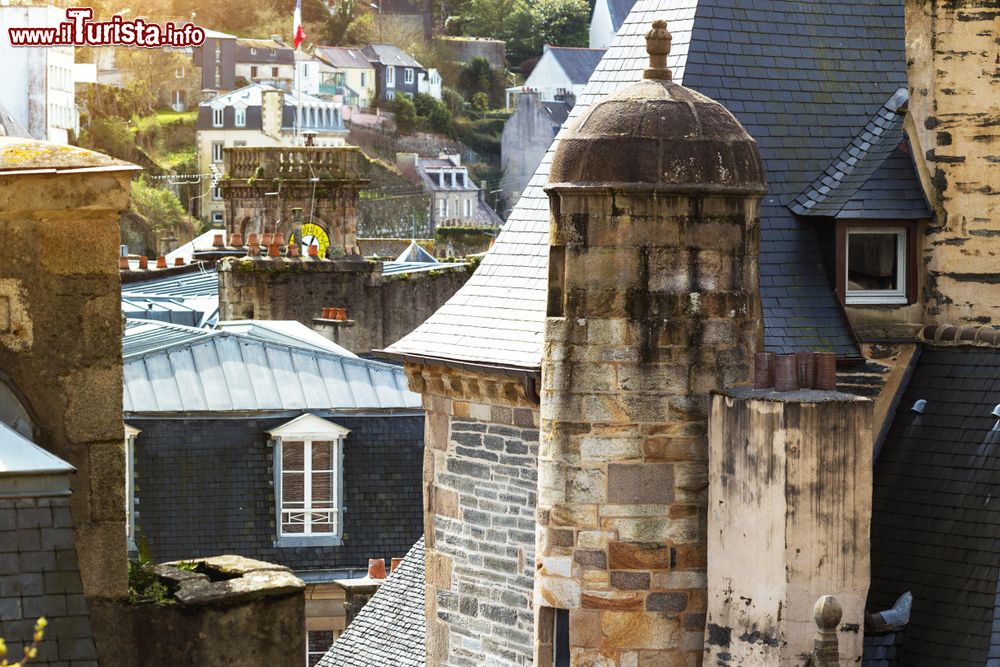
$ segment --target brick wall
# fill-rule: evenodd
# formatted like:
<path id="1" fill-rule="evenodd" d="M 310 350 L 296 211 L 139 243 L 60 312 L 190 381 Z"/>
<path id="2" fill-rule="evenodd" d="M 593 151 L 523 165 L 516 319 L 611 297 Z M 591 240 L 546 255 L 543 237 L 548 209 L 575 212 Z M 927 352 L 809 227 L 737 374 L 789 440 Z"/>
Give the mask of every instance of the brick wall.
<path id="1" fill-rule="evenodd" d="M 146 539 L 155 560 L 160 561 L 229 553 L 286 565 L 294 569 L 366 567 L 368 558 L 403 556 L 422 533 L 420 470 L 423 445 L 422 416 L 330 416 L 326 418 L 351 430 L 344 444 L 344 529 L 341 547 L 278 548 L 272 545 L 276 536 L 273 479 L 273 456 L 266 431 L 284 423 L 298 415 L 292 414 L 282 417 L 219 419 L 151 419 L 127 418 L 128 423 L 143 431 L 136 439 L 136 523 L 139 539 Z"/>
<path id="2" fill-rule="evenodd" d="M 538 409 L 525 396 L 520 377 L 407 363 L 407 371 L 412 390 L 422 393 L 426 414 L 424 474 L 427 647 L 426 666 L 532 665 L 532 591 L 535 554 L 536 459 L 538 454 Z"/>
<path id="3" fill-rule="evenodd" d="M 43 615 L 49 622 L 44 641 L 39 647 L 38 663 L 59 667 L 97 667 L 97 659 L 87 605 L 83 592 L 73 537 L 73 526 L 69 500 L 69 496 L 49 498 L 0 499 L 0 636 L 7 640 L 10 657 L 20 658 L 23 643 L 31 639 L 35 621 Z"/>

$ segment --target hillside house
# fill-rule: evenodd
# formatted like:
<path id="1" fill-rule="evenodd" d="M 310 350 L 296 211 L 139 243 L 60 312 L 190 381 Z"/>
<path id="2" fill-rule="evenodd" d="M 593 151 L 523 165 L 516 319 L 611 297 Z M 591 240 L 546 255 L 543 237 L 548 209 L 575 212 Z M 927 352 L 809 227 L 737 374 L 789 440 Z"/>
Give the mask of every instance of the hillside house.
<path id="1" fill-rule="evenodd" d="M 542 56 L 522 86 L 506 88 L 506 101 L 507 109 L 517 107 L 519 95 L 525 92 L 536 92 L 542 101 L 564 101 L 572 107 L 576 99 L 583 91 L 595 68 L 605 53 L 604 49 L 592 49 L 546 46 Z"/>

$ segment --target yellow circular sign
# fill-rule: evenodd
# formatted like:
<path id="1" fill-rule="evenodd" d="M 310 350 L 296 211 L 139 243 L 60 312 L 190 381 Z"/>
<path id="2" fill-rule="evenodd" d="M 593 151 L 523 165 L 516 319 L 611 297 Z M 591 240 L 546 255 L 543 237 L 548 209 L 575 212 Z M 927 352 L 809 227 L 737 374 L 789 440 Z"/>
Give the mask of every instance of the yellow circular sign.
<path id="1" fill-rule="evenodd" d="M 318 245 L 318 254 L 320 258 L 325 258 L 329 244 L 329 237 L 322 227 L 313 223 L 307 223 L 302 225 L 302 242 L 304 246 Z"/>

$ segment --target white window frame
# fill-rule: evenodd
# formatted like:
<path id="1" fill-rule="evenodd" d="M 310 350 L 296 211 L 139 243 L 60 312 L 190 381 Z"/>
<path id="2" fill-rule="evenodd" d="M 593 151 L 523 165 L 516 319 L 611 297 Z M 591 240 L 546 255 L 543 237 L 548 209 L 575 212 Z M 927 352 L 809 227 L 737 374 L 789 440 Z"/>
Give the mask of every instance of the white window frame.
<path id="1" fill-rule="evenodd" d="M 234 112 L 234 125 L 241 128 L 246 127 L 246 107 L 235 107 Z"/>
<path id="2" fill-rule="evenodd" d="M 438 213 L 439 219 L 443 220 L 447 218 L 447 197 L 442 197 L 438 199 Z"/>
<path id="3" fill-rule="evenodd" d="M 307 667 L 312 663 L 310 659 L 315 657 L 319 659 L 329 651 L 329 647 L 322 651 L 312 652 L 310 650 L 309 633 L 314 632 L 328 632 L 332 633 L 333 642 L 336 642 L 340 634 L 336 629 L 328 628 L 318 629 L 320 628 L 309 628 L 307 621 L 306 638 L 306 663 Z"/>
<path id="4" fill-rule="evenodd" d="M 896 304 L 907 304 L 907 229 L 903 227 L 851 227 L 845 230 L 844 249 L 844 285 L 845 303 L 849 305 Z M 891 234 L 896 236 L 896 282 L 897 288 L 893 290 L 849 290 L 850 238 L 852 234 Z"/>
<path id="5" fill-rule="evenodd" d="M 220 187 L 216 185 L 212 187 L 212 197 L 213 201 L 221 201 L 223 198 Z"/>
<path id="6" fill-rule="evenodd" d="M 414 70 L 411 68 L 406 68 L 404 71 L 404 83 L 408 84 L 412 84 L 414 80 Z"/>
<path id="7" fill-rule="evenodd" d="M 221 128 L 224 124 L 224 108 L 212 108 L 212 126 L 216 128 Z"/>
<path id="8" fill-rule="evenodd" d="M 214 211 L 212 214 L 212 221 L 213 227 L 218 227 L 224 224 L 224 216 L 222 211 Z"/>
<path id="9" fill-rule="evenodd" d="M 471 204 L 471 200 L 467 198 L 464 201 L 464 218 L 467 219 L 471 217 L 471 211 L 472 207 Z"/>
<path id="10" fill-rule="evenodd" d="M 250 50 L 250 55 L 253 56 L 257 55 L 257 49 L 253 47 L 251 47 Z"/>
<path id="11" fill-rule="evenodd" d="M 386 87 L 395 87 L 395 66 L 387 66 L 386 71 Z"/>
<path id="12" fill-rule="evenodd" d="M 343 473 L 344 442 L 350 430 L 310 413 L 306 413 L 270 431 L 270 443 L 273 448 L 273 483 L 275 503 L 276 535 L 274 547 L 339 546 L 342 542 L 344 506 Z M 304 462 L 305 492 L 304 505 L 309 514 L 316 514 L 317 510 L 309 510 L 311 451 L 311 444 L 315 441 L 334 442 L 334 486 L 333 497 L 335 505 L 331 517 L 334 523 L 334 530 L 329 533 L 308 533 L 309 523 L 305 527 L 303 533 L 282 534 L 282 452 L 283 442 L 305 442 Z"/>
<path id="13" fill-rule="evenodd" d="M 224 162 L 224 141 L 213 141 L 211 144 L 211 161 L 216 164 Z"/>
<path id="14" fill-rule="evenodd" d="M 135 452 L 135 439 L 142 431 L 124 423 L 125 437 L 124 437 L 126 464 L 125 494 L 126 510 L 126 527 L 127 547 L 129 551 L 137 551 L 135 524 L 136 513 L 135 506 L 135 474 L 134 470 Z"/>

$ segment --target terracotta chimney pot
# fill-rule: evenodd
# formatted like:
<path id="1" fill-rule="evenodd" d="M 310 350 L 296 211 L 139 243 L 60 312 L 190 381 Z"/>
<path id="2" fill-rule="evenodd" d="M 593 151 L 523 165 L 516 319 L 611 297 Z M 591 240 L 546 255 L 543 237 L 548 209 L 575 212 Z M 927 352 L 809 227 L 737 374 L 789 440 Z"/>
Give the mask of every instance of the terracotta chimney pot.
<path id="1" fill-rule="evenodd" d="M 259 243 L 257 234 L 253 232 L 251 232 L 248 236 L 247 242 L 251 245 Z"/>
<path id="2" fill-rule="evenodd" d="M 233 247 L 241 247 L 244 245 L 242 235 L 240 232 L 233 232 L 230 236 L 230 245 Z"/>
<path id="3" fill-rule="evenodd" d="M 214 235 L 213 242 L 213 247 L 218 248 L 224 247 L 225 245 L 223 238 L 223 234 L 219 233 Z"/>
<path id="4" fill-rule="evenodd" d="M 391 561 L 390 573 L 394 573 L 404 558 L 398 558 L 392 558 Z"/>
<path id="5" fill-rule="evenodd" d="M 312 258 L 318 258 L 318 246 L 314 245 L 308 245 L 308 256 Z"/>
<path id="6" fill-rule="evenodd" d="M 280 246 L 276 243 L 271 243 L 268 247 L 268 257 L 280 257 Z"/>
<path id="7" fill-rule="evenodd" d="M 178 257 L 176 258 L 175 259 L 174 266 L 183 266 L 185 262 L 183 258 L 182 257 Z"/>
<path id="8" fill-rule="evenodd" d="M 166 269 L 167 265 L 166 258 L 163 256 L 157 256 L 156 267 L 158 269 Z"/>
<path id="9" fill-rule="evenodd" d="M 288 254 L 290 257 L 297 258 L 300 256 L 300 246 L 296 243 L 292 243 L 288 248 Z"/>
<path id="10" fill-rule="evenodd" d="M 384 559 L 379 558 L 377 559 L 369 559 L 368 572 L 368 577 L 372 579 L 385 579 L 386 577 L 385 563 Z"/>
<path id="11" fill-rule="evenodd" d="M 124 256 L 119 256 L 119 270 L 130 270 L 130 265 L 128 257 Z"/>
<path id="12" fill-rule="evenodd" d="M 249 245 L 249 250 L 248 254 L 252 256 L 260 256 L 260 246 L 254 238 Z"/>
<path id="13" fill-rule="evenodd" d="M 280 233 L 275 233 L 273 236 L 273 242 L 281 246 L 285 245 L 285 241 L 283 235 Z"/>
<path id="14" fill-rule="evenodd" d="M 270 246 L 272 242 L 272 234 L 268 233 L 263 233 L 261 240 L 261 245 L 266 246 Z"/>
<path id="15" fill-rule="evenodd" d="M 140 256 L 139 261 L 139 270 L 148 270 L 148 258 L 145 256 Z"/>

